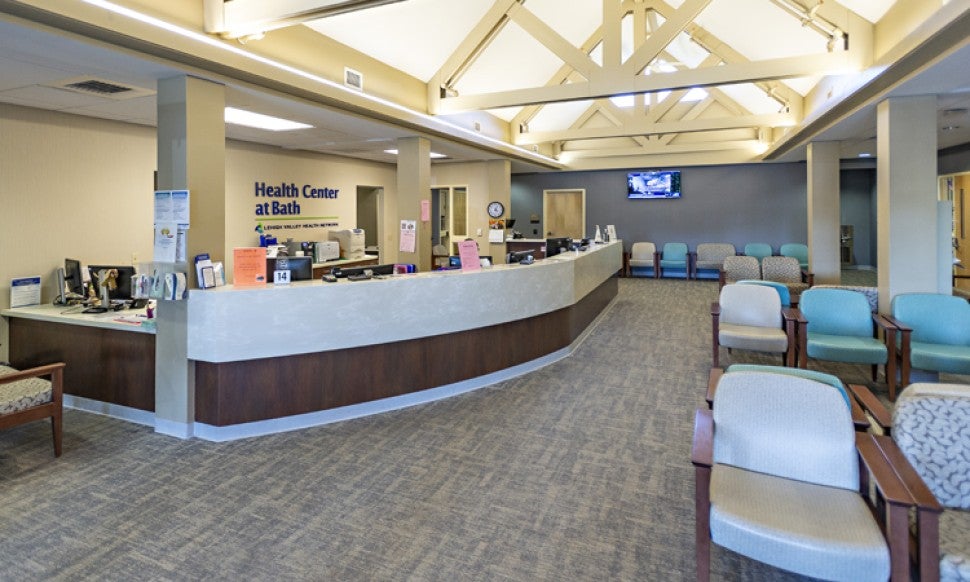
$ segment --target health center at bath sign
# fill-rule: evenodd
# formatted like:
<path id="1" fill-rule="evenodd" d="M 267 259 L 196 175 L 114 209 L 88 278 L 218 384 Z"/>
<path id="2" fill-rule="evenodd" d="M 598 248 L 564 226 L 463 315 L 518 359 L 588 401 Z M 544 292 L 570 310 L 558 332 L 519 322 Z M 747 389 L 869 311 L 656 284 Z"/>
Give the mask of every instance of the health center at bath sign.
<path id="1" fill-rule="evenodd" d="M 302 229 L 329 228 L 338 227 L 338 216 L 323 216 L 325 206 L 320 202 L 338 199 L 339 189 L 318 186 L 310 184 L 299 185 L 285 182 L 277 184 L 255 181 L 254 186 L 254 193 L 256 200 L 254 218 L 264 225 L 266 231 Z"/>

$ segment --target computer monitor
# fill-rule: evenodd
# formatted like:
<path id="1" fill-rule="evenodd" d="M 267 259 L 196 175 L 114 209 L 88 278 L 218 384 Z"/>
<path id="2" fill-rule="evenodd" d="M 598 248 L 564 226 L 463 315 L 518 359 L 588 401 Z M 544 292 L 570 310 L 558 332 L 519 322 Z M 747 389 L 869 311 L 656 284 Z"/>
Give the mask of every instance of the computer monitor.
<path id="1" fill-rule="evenodd" d="M 64 269 L 65 273 L 64 280 L 68 292 L 84 296 L 84 287 L 80 261 L 66 258 L 64 262 Z"/>
<path id="2" fill-rule="evenodd" d="M 545 257 L 548 258 L 569 250 L 572 244 L 572 239 L 567 237 L 546 238 L 546 248 Z"/>
<path id="3" fill-rule="evenodd" d="M 115 289 L 109 288 L 109 297 L 113 300 L 128 300 L 132 299 L 132 279 L 135 274 L 135 267 L 116 265 L 118 266 L 89 265 L 88 269 L 94 288 L 97 297 L 101 297 L 101 287 L 102 283 L 98 273 L 105 272 L 115 271 Z"/>
<path id="4" fill-rule="evenodd" d="M 523 262 L 527 257 L 534 257 L 537 252 L 537 249 L 530 249 L 528 250 L 524 250 L 509 252 L 507 256 L 507 263 L 511 264 Z"/>
<path id="5" fill-rule="evenodd" d="M 290 281 L 312 280 L 312 266 L 313 256 L 292 256 L 290 257 L 280 257 L 267 259 L 267 279 L 272 280 L 272 273 L 276 270 L 290 270 Z"/>

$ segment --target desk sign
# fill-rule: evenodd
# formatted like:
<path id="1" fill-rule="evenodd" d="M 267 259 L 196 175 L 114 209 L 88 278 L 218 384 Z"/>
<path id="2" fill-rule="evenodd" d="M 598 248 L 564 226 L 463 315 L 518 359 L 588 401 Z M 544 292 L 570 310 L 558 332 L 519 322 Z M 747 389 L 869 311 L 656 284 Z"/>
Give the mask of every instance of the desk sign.
<path id="1" fill-rule="evenodd" d="M 41 276 L 12 279 L 10 303 L 11 308 L 21 307 L 40 304 L 41 300 Z"/>
<path id="2" fill-rule="evenodd" d="M 287 270 L 274 270 L 274 285 L 287 285 L 290 283 L 290 279 L 291 271 Z"/>

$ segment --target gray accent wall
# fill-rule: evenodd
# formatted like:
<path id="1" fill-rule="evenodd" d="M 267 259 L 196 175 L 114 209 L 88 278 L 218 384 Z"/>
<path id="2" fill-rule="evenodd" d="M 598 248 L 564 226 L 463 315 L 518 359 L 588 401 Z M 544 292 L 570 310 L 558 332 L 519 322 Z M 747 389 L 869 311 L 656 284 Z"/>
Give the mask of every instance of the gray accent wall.
<path id="1" fill-rule="evenodd" d="M 596 225 L 615 224 L 618 236 L 624 240 L 626 251 L 635 241 L 649 241 L 661 246 L 666 242 L 686 242 L 692 250 L 702 242 L 731 242 L 740 251 L 747 242 L 768 242 L 778 252 L 780 245 L 787 242 L 805 243 L 807 238 L 806 166 L 803 162 L 674 168 L 682 171 L 682 195 L 681 199 L 631 200 L 626 197 L 628 170 L 547 173 L 513 175 L 511 187 L 511 216 L 517 220 L 515 228 L 528 238 L 544 238 L 541 224 L 530 224 L 530 214 L 542 215 L 542 192 L 547 189 L 586 189 L 587 236 L 593 236 Z M 634 168 L 631 172 L 648 168 Z"/>
<path id="2" fill-rule="evenodd" d="M 841 224 L 853 226 L 853 255 L 856 266 L 875 266 L 876 262 L 875 251 L 877 247 L 876 238 L 876 169 L 844 169 L 840 172 Z"/>

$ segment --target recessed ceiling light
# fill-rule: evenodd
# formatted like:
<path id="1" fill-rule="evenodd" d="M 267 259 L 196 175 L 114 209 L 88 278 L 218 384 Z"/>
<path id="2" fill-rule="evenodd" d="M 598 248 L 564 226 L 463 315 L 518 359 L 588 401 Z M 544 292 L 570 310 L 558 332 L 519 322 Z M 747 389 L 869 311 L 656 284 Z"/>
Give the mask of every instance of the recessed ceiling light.
<path id="1" fill-rule="evenodd" d="M 950 131 L 958 129 L 960 129 L 960 126 L 950 125 L 948 126 L 941 127 L 942 131 Z"/>
<path id="2" fill-rule="evenodd" d="M 226 106 L 224 116 L 225 122 L 227 123 L 272 131 L 287 131 L 311 128 L 313 127 L 310 125 L 270 116 L 247 111 Z"/>
<path id="3" fill-rule="evenodd" d="M 862 152 L 858 154 L 858 157 L 863 158 L 867 158 L 872 157 L 872 154 L 869 152 Z"/>
<path id="4" fill-rule="evenodd" d="M 429 157 L 432 159 L 440 159 L 448 157 L 444 154 L 436 153 L 431 151 Z M 393 155 L 398 155 L 398 149 L 387 149 L 383 152 Z"/>

